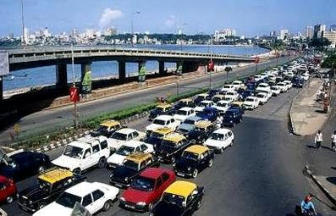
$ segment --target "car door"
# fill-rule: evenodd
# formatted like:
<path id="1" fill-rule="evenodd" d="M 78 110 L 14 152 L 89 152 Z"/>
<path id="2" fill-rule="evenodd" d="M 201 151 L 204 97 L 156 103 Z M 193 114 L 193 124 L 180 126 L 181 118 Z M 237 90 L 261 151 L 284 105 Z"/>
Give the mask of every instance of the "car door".
<path id="1" fill-rule="evenodd" d="M 8 194 L 8 190 L 6 185 L 2 183 L 0 183 L 0 202 L 4 201 L 6 198 Z"/>
<path id="2" fill-rule="evenodd" d="M 92 146 L 92 154 L 91 159 L 90 166 L 93 166 L 97 164 L 100 159 L 102 155 L 101 154 L 100 146 L 99 143 L 96 143 L 96 144 Z"/>
<path id="3" fill-rule="evenodd" d="M 87 149 L 86 149 L 84 153 L 83 159 L 81 161 L 81 169 L 83 170 L 87 169 L 91 167 L 93 163 L 93 160 L 91 148 Z"/>
<path id="4" fill-rule="evenodd" d="M 97 210 L 98 211 L 103 208 L 103 207 L 105 203 L 105 196 L 104 192 L 98 189 L 99 190 L 97 190 L 93 192 L 92 191 L 93 202 L 95 206 L 95 207 Z"/>
<path id="5" fill-rule="evenodd" d="M 92 215 L 98 211 L 99 210 L 93 201 L 92 196 L 92 194 L 90 193 L 86 195 L 83 198 L 82 202 L 82 206 L 86 208 L 90 213 Z"/>
<path id="6" fill-rule="evenodd" d="M 141 144 L 139 147 L 141 152 L 146 153 L 150 153 L 149 150 L 149 149 L 145 144 Z"/>

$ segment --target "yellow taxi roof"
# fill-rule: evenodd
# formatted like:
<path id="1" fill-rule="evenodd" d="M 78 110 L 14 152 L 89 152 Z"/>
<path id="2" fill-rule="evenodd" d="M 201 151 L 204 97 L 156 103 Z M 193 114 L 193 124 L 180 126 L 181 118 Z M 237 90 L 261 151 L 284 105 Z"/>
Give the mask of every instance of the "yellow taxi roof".
<path id="1" fill-rule="evenodd" d="M 136 163 L 140 163 L 145 160 L 149 158 L 152 158 L 152 155 L 148 153 L 134 153 L 130 155 L 125 158 L 126 160 L 130 160 Z"/>
<path id="2" fill-rule="evenodd" d="M 176 181 L 168 187 L 165 191 L 165 193 L 168 193 L 184 197 L 185 198 L 187 198 L 197 187 L 197 185 L 193 183 L 185 181 Z"/>
<path id="3" fill-rule="evenodd" d="M 209 121 L 205 120 L 202 120 L 195 123 L 195 125 L 196 127 L 201 128 L 206 128 L 211 125 L 213 124 Z"/>
<path id="4" fill-rule="evenodd" d="M 119 125 L 120 125 L 120 122 L 118 121 L 112 120 L 109 120 L 105 121 L 100 124 L 101 126 L 112 127 Z"/>
<path id="5" fill-rule="evenodd" d="M 209 148 L 205 146 L 201 145 L 193 145 L 191 146 L 186 149 L 185 150 L 185 151 L 197 154 L 201 154 L 209 150 Z"/>
<path id="6" fill-rule="evenodd" d="M 159 128 L 153 131 L 156 133 L 158 133 L 164 135 L 168 134 L 173 132 L 175 130 L 171 130 L 173 129 L 166 127 L 162 127 L 164 128 Z"/>
<path id="7" fill-rule="evenodd" d="M 182 135 L 178 133 L 170 133 L 172 134 L 168 134 L 164 139 L 164 140 L 174 142 L 172 143 L 177 143 L 186 138 Z"/>
<path id="8" fill-rule="evenodd" d="M 159 108 L 168 108 L 172 106 L 173 105 L 165 103 L 161 103 L 156 106 Z"/>
<path id="9" fill-rule="evenodd" d="M 55 184 L 54 183 L 69 177 L 73 176 L 73 173 L 70 171 L 65 169 L 57 168 L 55 169 L 49 170 L 42 174 L 38 176 L 39 179 L 47 182 L 51 184 Z"/>

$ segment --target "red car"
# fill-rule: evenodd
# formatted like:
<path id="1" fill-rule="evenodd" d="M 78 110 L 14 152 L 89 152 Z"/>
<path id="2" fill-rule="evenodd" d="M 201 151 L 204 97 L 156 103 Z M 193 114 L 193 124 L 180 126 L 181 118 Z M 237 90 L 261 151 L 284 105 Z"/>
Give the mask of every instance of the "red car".
<path id="1" fill-rule="evenodd" d="M 173 170 L 166 169 L 160 168 L 147 168 L 137 177 L 133 180 L 129 188 L 125 190 L 120 199 L 120 206 L 126 208 L 138 211 L 147 211 L 152 209 L 154 203 L 158 201 L 166 188 L 170 185 L 176 180 L 176 176 Z"/>
<path id="2" fill-rule="evenodd" d="M 5 201 L 8 203 L 14 202 L 13 201 L 16 195 L 17 191 L 16 185 L 15 184 L 13 180 L 3 176 L 0 176 L 0 201 L 1 203 Z"/>

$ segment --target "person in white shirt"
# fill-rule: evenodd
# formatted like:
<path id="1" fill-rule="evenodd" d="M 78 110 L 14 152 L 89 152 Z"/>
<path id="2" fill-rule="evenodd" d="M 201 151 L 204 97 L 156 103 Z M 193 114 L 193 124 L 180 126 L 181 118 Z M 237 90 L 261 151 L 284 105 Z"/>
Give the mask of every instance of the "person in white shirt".
<path id="1" fill-rule="evenodd" d="M 331 147 L 333 151 L 336 151 L 336 130 L 335 130 L 331 137 Z"/>
<path id="2" fill-rule="evenodd" d="M 321 146 L 323 140 L 323 136 L 321 130 L 318 130 L 317 134 L 315 135 L 315 139 L 316 149 L 319 149 Z"/>

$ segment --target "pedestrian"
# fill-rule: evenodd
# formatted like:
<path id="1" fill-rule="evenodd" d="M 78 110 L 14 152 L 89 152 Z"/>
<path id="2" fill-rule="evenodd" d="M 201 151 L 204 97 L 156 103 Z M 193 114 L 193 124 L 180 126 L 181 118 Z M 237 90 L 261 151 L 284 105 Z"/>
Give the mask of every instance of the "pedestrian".
<path id="1" fill-rule="evenodd" d="M 331 148 L 335 153 L 336 149 L 336 130 L 335 130 L 331 137 Z"/>
<path id="2" fill-rule="evenodd" d="M 317 134 L 315 135 L 315 139 L 316 149 L 319 149 L 321 146 L 323 140 L 323 136 L 321 130 L 318 130 Z"/>

